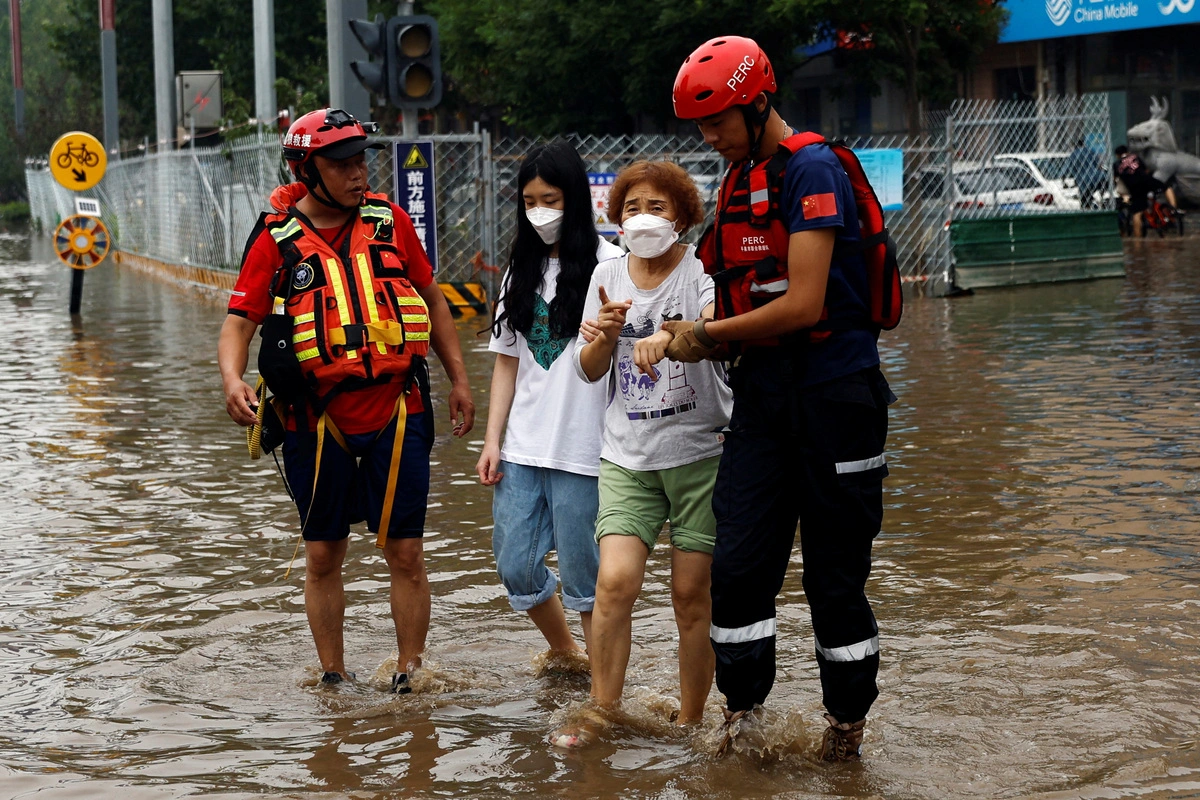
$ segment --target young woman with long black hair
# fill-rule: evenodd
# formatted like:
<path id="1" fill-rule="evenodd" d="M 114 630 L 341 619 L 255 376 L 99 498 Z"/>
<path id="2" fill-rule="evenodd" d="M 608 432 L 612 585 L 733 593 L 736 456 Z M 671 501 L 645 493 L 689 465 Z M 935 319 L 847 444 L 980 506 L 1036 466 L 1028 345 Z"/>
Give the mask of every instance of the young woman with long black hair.
<path id="1" fill-rule="evenodd" d="M 589 635 L 599 557 L 594 532 L 606 388 L 584 384 L 574 373 L 574 350 L 589 281 L 598 262 L 621 255 L 623 251 L 596 235 L 586 169 L 576 150 L 564 140 L 534 147 L 525 157 L 518 175 L 517 235 L 502 282 L 491 328 L 490 350 L 496 353 L 484 446 L 476 470 L 482 484 L 495 487 L 493 544 L 497 569 L 514 610 L 527 612 L 555 653 L 581 652 L 568 626 L 564 608 L 580 612 L 585 641 Z M 562 600 L 556 593 L 557 578 L 544 562 L 549 550 L 556 549 L 562 585 Z"/>

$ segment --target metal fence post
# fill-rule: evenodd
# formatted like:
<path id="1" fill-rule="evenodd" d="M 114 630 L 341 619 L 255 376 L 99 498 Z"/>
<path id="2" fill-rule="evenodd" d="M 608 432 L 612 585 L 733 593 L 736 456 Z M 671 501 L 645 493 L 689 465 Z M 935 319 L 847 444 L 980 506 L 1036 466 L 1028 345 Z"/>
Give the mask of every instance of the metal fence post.
<path id="1" fill-rule="evenodd" d="M 956 156 L 956 149 L 954 143 L 954 116 L 956 112 L 952 107 L 951 113 L 947 115 L 945 139 L 946 157 L 946 168 L 945 187 L 943 193 L 943 202 L 945 206 L 944 218 L 947 222 L 947 227 L 944 233 L 942 246 L 943 252 L 943 266 L 942 279 L 946 292 L 950 291 L 953 285 L 951 232 L 949 226 L 954 220 L 954 178 L 953 163 Z"/>
<path id="2" fill-rule="evenodd" d="M 481 131 L 480 150 L 482 169 L 481 189 L 483 197 L 483 242 L 485 254 L 485 264 L 498 266 L 497 251 L 497 236 L 495 202 L 496 192 L 491 133 L 486 128 Z M 488 298 L 494 302 L 497 296 L 499 277 L 497 273 L 488 273 Z"/>

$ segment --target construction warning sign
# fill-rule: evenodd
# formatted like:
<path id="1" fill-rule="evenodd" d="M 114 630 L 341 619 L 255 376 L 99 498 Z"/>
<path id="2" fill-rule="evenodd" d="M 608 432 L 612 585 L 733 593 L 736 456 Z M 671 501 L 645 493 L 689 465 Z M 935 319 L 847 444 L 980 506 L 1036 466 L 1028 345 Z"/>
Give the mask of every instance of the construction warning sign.
<path id="1" fill-rule="evenodd" d="M 418 237 L 436 274 L 438 267 L 438 254 L 435 176 L 433 166 L 434 160 L 433 143 L 429 141 L 411 142 L 394 142 L 393 159 L 395 165 L 394 202 L 408 213 Z"/>
<path id="2" fill-rule="evenodd" d="M 407 156 L 404 161 L 403 167 L 406 169 L 425 169 L 429 167 L 429 162 L 422 153 L 421 149 L 418 145 L 414 144 L 411 148 Z"/>
<path id="3" fill-rule="evenodd" d="M 107 163 L 107 156 L 103 146 L 97 138 L 85 132 L 74 131 L 63 135 L 53 144 L 49 157 L 49 168 L 56 181 L 65 188 L 76 191 L 86 190 L 95 186 L 105 174 Z"/>

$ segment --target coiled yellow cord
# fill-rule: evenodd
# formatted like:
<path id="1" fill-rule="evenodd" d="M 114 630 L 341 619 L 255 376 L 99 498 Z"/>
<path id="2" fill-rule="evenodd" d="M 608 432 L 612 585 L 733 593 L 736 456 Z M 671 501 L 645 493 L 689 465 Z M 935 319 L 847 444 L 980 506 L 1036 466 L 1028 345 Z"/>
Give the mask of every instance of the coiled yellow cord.
<path id="1" fill-rule="evenodd" d="M 258 460 L 261 456 L 261 440 L 266 402 L 266 387 L 264 381 L 260 375 L 256 384 L 257 406 L 256 412 L 257 418 L 255 424 L 247 428 L 247 445 L 251 460 Z"/>

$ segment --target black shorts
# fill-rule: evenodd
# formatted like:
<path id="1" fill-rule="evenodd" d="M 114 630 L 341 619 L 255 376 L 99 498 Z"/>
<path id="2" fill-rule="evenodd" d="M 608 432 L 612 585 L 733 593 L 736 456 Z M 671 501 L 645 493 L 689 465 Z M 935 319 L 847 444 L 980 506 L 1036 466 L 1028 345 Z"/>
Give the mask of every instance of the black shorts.
<path id="1" fill-rule="evenodd" d="M 350 452 L 346 452 L 331 435 L 326 434 L 314 500 L 313 493 L 313 470 L 316 454 L 316 433 L 287 432 L 283 444 L 284 470 L 299 510 L 305 541 L 334 541 L 347 538 L 351 524 L 366 520 L 370 531 L 379 532 L 396 423 L 395 417 L 383 430 L 371 433 L 343 435 Z M 430 480 L 429 458 L 433 440 L 432 411 L 407 416 L 398 476 L 387 538 L 421 538 L 423 534 Z"/>

